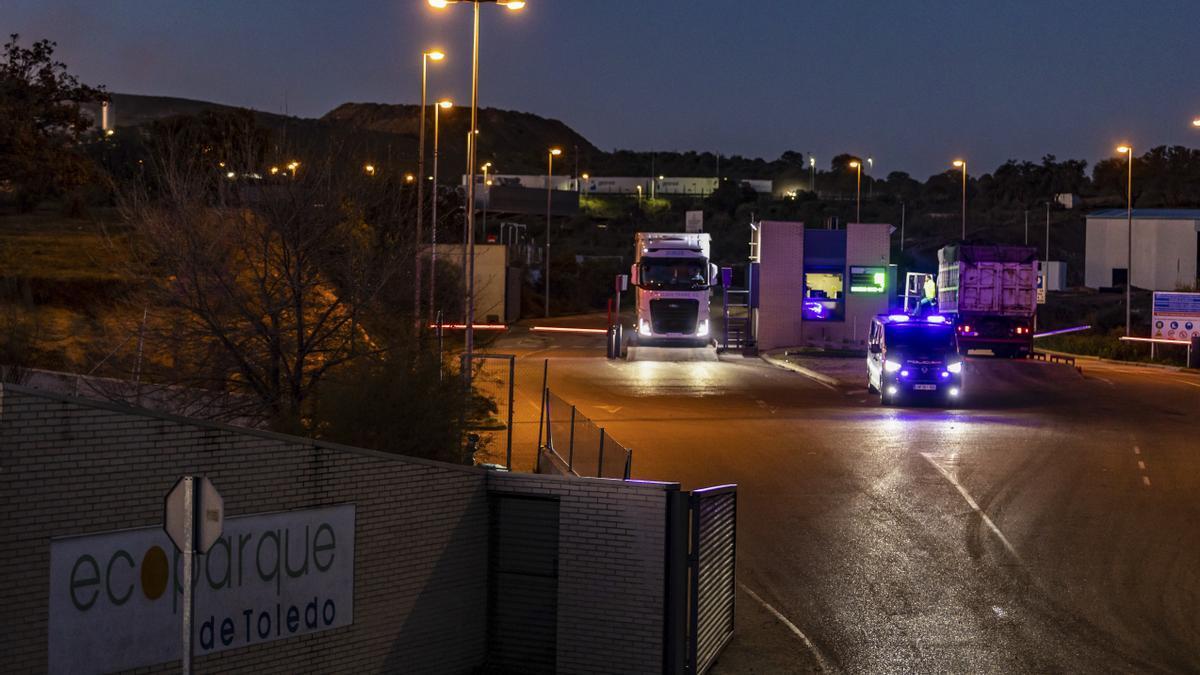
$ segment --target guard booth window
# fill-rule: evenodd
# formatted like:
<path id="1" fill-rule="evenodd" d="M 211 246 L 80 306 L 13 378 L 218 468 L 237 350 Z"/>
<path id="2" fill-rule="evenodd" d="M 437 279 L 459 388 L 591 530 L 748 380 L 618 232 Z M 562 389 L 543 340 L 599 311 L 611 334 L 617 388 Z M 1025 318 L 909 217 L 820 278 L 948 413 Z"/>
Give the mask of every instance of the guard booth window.
<path id="1" fill-rule="evenodd" d="M 842 269 L 814 269 L 805 272 L 804 297 L 802 313 L 803 320 L 818 321 L 843 321 L 845 312 L 844 302 L 845 286 L 845 275 Z"/>

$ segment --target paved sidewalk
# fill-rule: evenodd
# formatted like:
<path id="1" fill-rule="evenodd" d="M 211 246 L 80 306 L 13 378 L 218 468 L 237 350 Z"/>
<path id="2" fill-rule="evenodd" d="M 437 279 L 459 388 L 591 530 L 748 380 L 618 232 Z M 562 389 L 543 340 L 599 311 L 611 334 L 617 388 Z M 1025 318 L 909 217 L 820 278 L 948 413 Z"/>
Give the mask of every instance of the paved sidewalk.
<path id="1" fill-rule="evenodd" d="M 831 388 L 844 389 L 865 386 L 866 376 L 865 357 L 833 356 L 822 356 L 806 354 L 789 354 L 785 348 L 760 354 L 762 358 L 770 364 L 796 372 Z"/>

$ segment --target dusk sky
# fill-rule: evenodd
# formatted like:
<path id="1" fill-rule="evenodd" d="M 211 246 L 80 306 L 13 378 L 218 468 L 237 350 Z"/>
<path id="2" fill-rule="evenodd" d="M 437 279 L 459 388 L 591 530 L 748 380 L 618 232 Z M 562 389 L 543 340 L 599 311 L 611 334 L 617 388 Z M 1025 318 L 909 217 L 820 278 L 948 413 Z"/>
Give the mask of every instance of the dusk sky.
<path id="1" fill-rule="evenodd" d="M 926 0 L 903 2 L 807 2 L 799 0 L 531 0 L 521 13 L 484 6 L 480 103 L 561 119 L 603 149 L 707 150 L 773 159 L 786 149 L 816 153 L 822 168 L 839 151 L 872 155 L 878 175 L 904 169 L 921 178 L 948 167 L 954 156 L 966 156 L 974 172 L 991 171 L 1007 158 L 1038 160 L 1045 153 L 1096 160 L 1110 155 L 1117 142 L 1129 139 L 1140 151 L 1161 144 L 1200 145 L 1200 132 L 1189 124 L 1200 112 L 1200 70 L 1196 65 L 1200 2 Z M 188 97 L 282 112 L 316 117 L 345 101 L 414 102 L 419 98 L 420 52 L 434 45 L 448 51 L 448 61 L 430 68 L 431 95 L 469 98 L 470 8 L 464 4 L 437 12 L 421 0 L 331 2 L 244 0 L 165 1 L 0 0 L 0 27 L 28 42 L 45 37 L 59 42 L 59 56 L 84 80 L 116 92 Z"/>

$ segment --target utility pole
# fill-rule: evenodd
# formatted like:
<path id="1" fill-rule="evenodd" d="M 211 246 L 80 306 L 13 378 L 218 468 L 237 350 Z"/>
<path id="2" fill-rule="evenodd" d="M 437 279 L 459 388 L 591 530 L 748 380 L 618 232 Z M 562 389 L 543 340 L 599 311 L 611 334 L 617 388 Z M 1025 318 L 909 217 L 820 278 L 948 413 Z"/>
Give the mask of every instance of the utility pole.
<path id="1" fill-rule="evenodd" d="M 1029 242 L 1029 211 L 1028 207 L 1025 211 L 1025 217 L 1024 240 L 1024 244 L 1027 246 Z"/>
<path id="2" fill-rule="evenodd" d="M 900 239 L 900 252 L 901 258 L 904 250 L 905 234 L 906 205 L 903 201 L 900 203 L 901 207 L 901 216 Z"/>

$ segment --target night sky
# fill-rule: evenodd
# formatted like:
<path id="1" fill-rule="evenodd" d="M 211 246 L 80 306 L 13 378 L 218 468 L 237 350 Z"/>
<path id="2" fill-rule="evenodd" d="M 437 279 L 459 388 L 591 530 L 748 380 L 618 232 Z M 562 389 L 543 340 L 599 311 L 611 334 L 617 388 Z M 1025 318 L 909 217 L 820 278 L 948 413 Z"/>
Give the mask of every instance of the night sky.
<path id="1" fill-rule="evenodd" d="M 1199 1 L 921 0 L 890 2 L 775 0 L 531 0 L 521 13 L 484 6 L 480 105 L 527 111 L 563 120 L 604 149 L 707 150 L 773 159 L 786 149 L 816 153 L 821 167 L 838 151 L 874 156 L 877 176 L 904 169 L 921 178 L 948 167 L 954 156 L 967 156 L 974 172 L 993 169 L 1007 158 L 1038 160 L 1045 153 L 1095 160 L 1107 156 L 1118 141 L 1131 140 L 1140 151 L 1161 144 L 1200 145 L 1200 132 L 1189 124 L 1200 112 Z M 119 92 L 189 97 L 282 113 L 317 117 L 344 101 L 415 102 L 419 95 L 420 54 L 423 48 L 442 46 L 450 58 L 431 68 L 431 95 L 469 100 L 470 8 L 464 4 L 437 12 L 421 0 L 368 1 L 164 0 L 0 0 L 0 29 L 29 41 L 45 37 L 59 42 L 58 56 L 86 81 Z"/>

